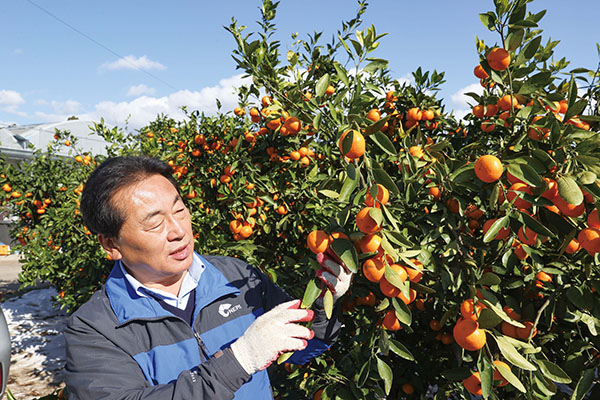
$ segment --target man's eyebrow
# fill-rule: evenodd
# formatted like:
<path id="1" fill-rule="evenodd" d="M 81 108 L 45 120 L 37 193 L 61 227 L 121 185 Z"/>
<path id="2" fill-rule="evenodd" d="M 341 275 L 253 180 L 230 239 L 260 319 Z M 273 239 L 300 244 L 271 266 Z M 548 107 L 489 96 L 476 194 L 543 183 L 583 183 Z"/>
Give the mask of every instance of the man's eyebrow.
<path id="1" fill-rule="evenodd" d="M 150 213 L 149 213 L 143 218 L 142 223 L 146 223 L 148 221 L 153 217 L 161 213 L 161 211 L 157 210 Z M 174 199 L 173 205 L 174 205 L 182 198 L 178 195 L 180 194 L 177 194 Z"/>

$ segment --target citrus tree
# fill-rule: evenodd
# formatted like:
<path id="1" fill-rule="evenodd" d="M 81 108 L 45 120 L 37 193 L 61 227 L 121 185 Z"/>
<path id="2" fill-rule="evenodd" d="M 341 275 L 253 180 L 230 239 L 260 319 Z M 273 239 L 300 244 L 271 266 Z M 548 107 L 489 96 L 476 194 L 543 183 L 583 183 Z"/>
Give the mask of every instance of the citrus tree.
<path id="1" fill-rule="evenodd" d="M 320 33 L 295 41 L 285 56 L 274 38 L 277 3 L 263 1 L 259 33 L 249 34 L 234 20 L 228 28 L 237 45 L 232 57 L 253 82 L 238 89 L 239 106 L 210 117 L 193 111 L 181 122 L 162 115 L 131 137 L 100 124 L 93 129 L 113 144 L 107 155 L 144 154 L 160 157 L 170 164 L 193 218 L 197 252 L 238 256 L 260 268 L 309 308 L 320 295 L 329 313 L 333 306 L 331 293 L 314 277 L 320 252 L 333 252 L 356 274 L 344 305 L 344 327 L 334 348 L 304 366 L 273 366 L 271 373 L 277 398 L 367 399 L 386 398 L 470 398 L 471 393 L 492 399 L 553 398 L 571 390 L 575 399 L 583 398 L 596 378 L 599 321 L 598 272 L 600 233 L 596 204 L 600 194 L 598 183 L 598 71 L 567 69 L 568 61 L 552 56 L 557 42 L 544 42 L 538 25 L 544 13 L 527 13 L 528 0 L 495 0 L 494 10 L 480 15 L 485 27 L 498 33 L 497 44 L 476 43 L 481 63 L 473 70 L 483 87 L 482 95 L 471 93 L 473 111 L 459 121 L 445 110 L 436 93 L 444 81 L 444 73 L 415 70 L 412 85 L 393 80 L 385 59 L 371 57 L 383 36 L 373 27 L 361 27 L 366 4 L 360 1 L 356 18 L 343 22 L 334 39 L 324 44 Z M 47 279 L 59 289 L 59 303 L 74 310 L 102 283 L 111 265 L 82 224 L 77 207 L 82 183 L 103 157 L 74 153 L 75 158 L 59 159 L 51 148 L 34 156 L 31 163 L 3 167 L 7 207 L 21 218 L 13 234 L 22 240 L 25 257 L 23 280 Z M 70 139 L 61 132 L 56 142 Z"/>

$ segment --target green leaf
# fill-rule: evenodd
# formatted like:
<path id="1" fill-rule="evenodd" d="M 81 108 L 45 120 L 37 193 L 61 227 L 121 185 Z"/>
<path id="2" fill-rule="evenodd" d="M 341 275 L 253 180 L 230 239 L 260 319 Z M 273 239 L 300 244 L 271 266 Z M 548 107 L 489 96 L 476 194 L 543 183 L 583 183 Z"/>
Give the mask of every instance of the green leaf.
<path id="1" fill-rule="evenodd" d="M 376 132 L 379 132 L 381 129 L 389 119 L 389 115 L 385 117 L 381 118 L 366 128 L 365 129 L 365 136 L 367 136 L 371 135 Z M 392 155 L 396 155 L 395 148 L 394 151 Z M 387 136 L 384 135 L 386 138 L 387 140 Z"/>
<path id="2" fill-rule="evenodd" d="M 497 369 L 502 377 L 503 377 L 512 385 L 518 390 L 523 393 L 526 393 L 526 390 L 524 386 L 518 378 L 514 375 L 510 369 L 511 368 L 505 368 L 507 367 L 500 365 L 502 366 L 495 365 L 496 371 Z"/>
<path id="3" fill-rule="evenodd" d="M 507 166 L 507 169 L 512 175 L 530 185 L 537 188 L 541 188 L 545 187 L 545 182 L 540 176 L 533 168 L 526 164 L 520 164 L 512 163 Z"/>
<path id="4" fill-rule="evenodd" d="M 393 374 L 392 370 L 387 363 L 386 363 L 377 356 L 377 367 L 379 375 L 383 379 L 384 383 L 384 389 L 387 396 L 391 389 L 392 384 L 393 380 Z"/>
<path id="5" fill-rule="evenodd" d="M 347 176 L 341 189 L 338 200 L 343 203 L 345 203 L 349 201 L 351 195 L 358 186 L 358 175 L 355 168 L 353 164 L 348 164 L 346 174 Z"/>
<path id="6" fill-rule="evenodd" d="M 294 352 L 285 352 L 280 355 L 277 360 L 277 364 L 279 365 L 285 362 L 292 356 Z"/>
<path id="7" fill-rule="evenodd" d="M 518 93 L 526 95 L 537 92 L 540 89 L 544 87 L 551 82 L 551 71 L 544 71 L 530 77 L 520 89 Z"/>
<path id="8" fill-rule="evenodd" d="M 330 81 L 330 77 L 327 73 L 320 77 L 320 78 L 317 83 L 316 88 L 316 96 L 320 97 L 324 95 L 328 86 L 329 86 Z"/>
<path id="9" fill-rule="evenodd" d="M 510 318 L 503 310 L 486 299 L 481 300 L 481 302 L 486 306 L 488 310 L 494 313 L 500 318 L 504 321 L 508 323 L 517 327 L 524 328 L 525 326 L 521 323 Z"/>
<path id="10" fill-rule="evenodd" d="M 571 378 L 567 374 L 566 372 L 562 370 L 559 366 L 547 360 L 535 358 L 535 361 L 538 366 L 540 370 L 544 375 L 544 376 L 553 381 L 559 383 L 568 384 L 572 382 Z"/>
<path id="11" fill-rule="evenodd" d="M 481 383 L 483 398 L 488 399 L 491 391 L 492 391 L 493 378 L 493 374 L 494 370 L 492 364 L 488 358 L 481 352 L 478 362 L 478 367 L 480 374 Z"/>
<path id="12" fill-rule="evenodd" d="M 372 61 L 363 68 L 363 71 L 368 73 L 372 73 L 378 70 L 386 68 L 388 64 L 388 61 L 383 59 L 375 59 Z"/>
<path id="13" fill-rule="evenodd" d="M 597 175 L 594 173 L 590 171 L 583 171 L 577 175 L 577 178 L 580 183 L 584 185 L 591 185 L 595 183 L 597 179 Z"/>
<path id="14" fill-rule="evenodd" d="M 495 25 L 497 21 L 497 18 L 495 14 L 496 13 L 490 12 L 486 13 L 480 13 L 479 16 L 482 23 L 487 29 L 491 31 L 495 31 L 496 29 Z"/>
<path id="15" fill-rule="evenodd" d="M 490 310 L 486 309 L 481 310 L 479 314 L 478 322 L 480 328 L 485 329 L 491 329 L 497 326 L 503 320 L 497 314 Z"/>
<path id="16" fill-rule="evenodd" d="M 595 374 L 596 370 L 594 369 L 586 369 L 583 373 L 577 384 L 577 385 L 572 395 L 571 400 L 582 400 L 587 393 L 591 387 L 595 378 Z"/>
<path id="17" fill-rule="evenodd" d="M 392 304 L 394 308 L 396 316 L 400 322 L 406 325 L 410 325 L 412 322 L 412 314 L 410 310 L 406 304 L 402 301 L 396 298 L 392 298 Z"/>
<path id="18" fill-rule="evenodd" d="M 346 87 L 350 87 L 350 83 L 346 72 L 343 66 L 342 66 L 337 62 L 335 62 L 334 65 L 335 71 L 336 69 L 337 76 L 344 84 Z M 349 50 L 345 44 L 344 42 L 344 46 L 345 46 L 347 50 Z"/>
<path id="19" fill-rule="evenodd" d="M 320 295 L 322 290 L 318 284 L 316 279 L 309 280 L 309 282 L 305 290 L 301 305 L 301 308 L 307 309 L 311 307 L 314 302 Z"/>
<path id="20" fill-rule="evenodd" d="M 390 283 L 397 288 L 401 289 L 406 295 L 408 292 L 408 284 L 405 282 L 403 282 L 399 274 L 388 265 L 386 265 L 384 275 L 386 280 Z"/>
<path id="21" fill-rule="evenodd" d="M 332 314 L 333 310 L 333 296 L 330 290 L 326 289 L 324 294 L 323 301 L 324 308 L 327 319 L 331 319 Z"/>
<path id="22" fill-rule="evenodd" d="M 414 357 L 410 351 L 401 343 L 398 341 L 394 339 L 390 339 L 389 342 L 389 347 L 392 352 L 405 359 L 410 361 L 414 361 Z"/>
<path id="23" fill-rule="evenodd" d="M 537 36 L 528 43 L 524 47 L 521 53 L 522 54 L 523 54 L 526 60 L 528 60 L 532 58 L 536 53 L 541 44 L 542 38 L 541 36 Z"/>
<path id="24" fill-rule="evenodd" d="M 379 183 L 386 187 L 387 189 L 396 194 L 401 194 L 398 188 L 394 182 L 387 173 L 386 171 L 380 168 L 373 168 L 372 171 L 376 183 Z"/>
<path id="25" fill-rule="evenodd" d="M 579 187 L 573 179 L 569 176 L 563 176 L 557 180 L 558 186 L 558 190 L 561 197 L 571 205 L 578 205 L 582 203 L 584 199 L 583 193 Z"/>
<path id="26" fill-rule="evenodd" d="M 497 336 L 496 341 L 501 352 L 507 361 L 520 368 L 531 371 L 535 371 L 536 367 L 518 352 L 512 344 L 502 336 Z"/>
<path id="27" fill-rule="evenodd" d="M 346 239 L 336 239 L 330 244 L 330 248 L 338 257 L 351 272 L 356 273 L 358 270 L 358 258 L 355 247 L 352 242 Z"/>
<path id="28" fill-rule="evenodd" d="M 488 286 L 497 285 L 501 283 L 501 279 L 496 274 L 489 272 L 485 272 L 482 276 L 477 282 L 479 285 L 483 285 Z"/>
<path id="29" fill-rule="evenodd" d="M 441 376 L 446 380 L 458 382 L 463 380 L 467 378 L 472 375 L 471 369 L 464 367 L 459 367 L 441 372 Z"/>
<path id="30" fill-rule="evenodd" d="M 545 236 L 552 237 L 556 237 L 556 235 L 541 223 L 532 217 L 524 213 L 519 213 L 519 217 L 525 225 L 531 229 L 536 233 Z"/>
<path id="31" fill-rule="evenodd" d="M 513 30 L 508 34 L 506 42 L 507 42 L 507 50 L 510 51 L 515 51 L 521 44 L 524 36 L 525 30 L 523 29 L 515 29 L 517 30 Z"/>
<path id="32" fill-rule="evenodd" d="M 488 230 L 484 236 L 483 241 L 486 243 L 488 243 L 495 239 L 499 231 L 509 225 L 509 217 L 507 216 L 503 216 L 495 221 Z"/>
<path id="33" fill-rule="evenodd" d="M 383 151 L 392 156 L 396 156 L 397 154 L 396 150 L 393 144 L 389 139 L 387 135 L 382 132 L 378 130 L 373 134 L 368 137 L 373 140 Z"/>
<path id="34" fill-rule="evenodd" d="M 568 97 L 568 108 L 572 107 L 575 103 L 577 99 L 577 90 L 578 90 L 576 82 L 573 76 L 571 74 L 571 78 L 569 82 Z"/>
<path id="35" fill-rule="evenodd" d="M 582 113 L 587 106 L 588 105 L 588 101 L 586 99 L 582 99 L 578 101 L 573 105 L 569 107 L 564 117 L 564 121 L 568 121 L 569 120 L 576 115 L 578 115 Z"/>
<path id="36" fill-rule="evenodd" d="M 340 194 L 332 190 L 324 189 L 318 191 L 322 194 L 325 196 L 333 199 L 337 199 L 340 195 Z"/>

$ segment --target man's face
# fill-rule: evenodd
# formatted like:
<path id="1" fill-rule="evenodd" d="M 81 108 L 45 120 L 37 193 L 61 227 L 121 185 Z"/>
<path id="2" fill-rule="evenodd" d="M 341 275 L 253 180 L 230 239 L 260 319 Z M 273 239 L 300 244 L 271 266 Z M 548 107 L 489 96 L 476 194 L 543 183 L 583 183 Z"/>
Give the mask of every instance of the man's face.
<path id="1" fill-rule="evenodd" d="M 137 280 L 149 287 L 161 287 L 177 285 L 184 273 L 192 264 L 194 247 L 190 213 L 171 182 L 161 175 L 152 175 L 139 182 L 125 187 L 116 192 L 111 199 L 112 203 L 126 218 L 117 238 L 98 238 L 113 260 L 120 259 Z"/>

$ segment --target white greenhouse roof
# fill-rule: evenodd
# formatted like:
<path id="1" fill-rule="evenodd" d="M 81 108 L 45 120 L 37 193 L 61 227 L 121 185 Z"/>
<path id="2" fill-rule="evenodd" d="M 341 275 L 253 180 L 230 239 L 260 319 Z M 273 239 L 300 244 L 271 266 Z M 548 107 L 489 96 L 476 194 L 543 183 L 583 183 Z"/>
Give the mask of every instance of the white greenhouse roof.
<path id="1" fill-rule="evenodd" d="M 36 149 L 45 150 L 50 142 L 55 141 L 54 136 L 57 129 L 60 131 L 67 131 L 77 139 L 76 150 L 71 146 L 66 146 L 61 140 L 61 144 L 58 148 L 58 155 L 63 156 L 73 156 L 77 153 L 85 152 L 89 152 L 93 154 L 106 154 L 105 147 L 109 144 L 100 136 L 92 132 L 93 121 L 85 120 L 71 120 L 55 123 L 37 124 L 17 126 L 16 125 L 0 128 L 0 152 L 6 155 L 8 159 L 19 159 L 30 158 L 34 150 L 29 147 L 30 143 Z"/>

